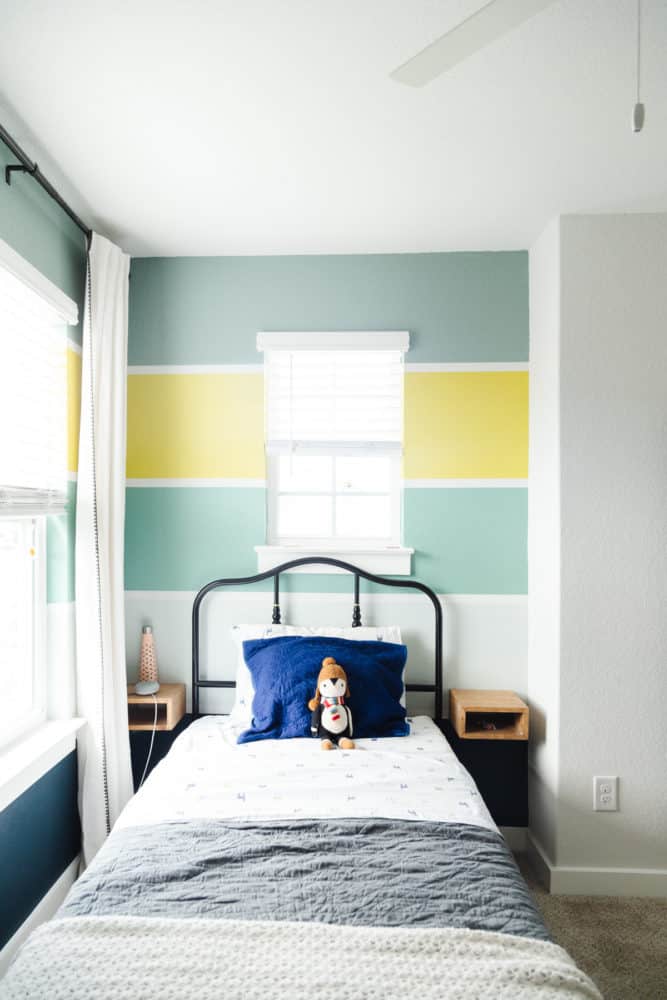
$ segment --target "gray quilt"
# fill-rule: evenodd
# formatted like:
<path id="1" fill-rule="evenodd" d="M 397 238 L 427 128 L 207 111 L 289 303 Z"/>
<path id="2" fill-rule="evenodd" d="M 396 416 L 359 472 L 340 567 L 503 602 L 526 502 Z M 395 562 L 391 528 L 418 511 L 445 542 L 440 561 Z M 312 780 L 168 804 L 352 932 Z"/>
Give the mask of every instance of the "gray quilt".
<path id="1" fill-rule="evenodd" d="M 396 927 L 464 927 L 548 940 L 549 936 L 507 846 L 498 833 L 470 825 L 386 820 L 341 820 L 258 823 L 218 821 L 193 821 L 127 828 L 114 832 L 84 875 L 76 883 L 60 911 L 60 917 L 129 915 L 158 917 L 310 921 L 339 924 Z"/>

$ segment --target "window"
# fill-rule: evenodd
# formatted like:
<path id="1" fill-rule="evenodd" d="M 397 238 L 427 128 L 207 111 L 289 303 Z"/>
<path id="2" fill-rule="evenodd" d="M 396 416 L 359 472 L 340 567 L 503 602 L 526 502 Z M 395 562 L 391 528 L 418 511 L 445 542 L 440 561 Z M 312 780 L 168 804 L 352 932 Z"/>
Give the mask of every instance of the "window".
<path id="1" fill-rule="evenodd" d="M 0 497 L 0 744 L 5 744 L 46 717 L 45 633 L 46 629 L 46 515 L 64 512 L 66 503 L 66 323 L 76 322 L 77 306 L 8 247 L 0 242 Z"/>
<path id="2" fill-rule="evenodd" d="M 5 743 L 45 719 L 45 595 L 44 518 L 0 518 L 0 743 Z"/>
<path id="3" fill-rule="evenodd" d="M 407 347 L 407 334 L 383 333 L 337 334 L 317 333 L 313 334 L 259 334 L 258 344 L 265 352 L 265 429 L 268 487 L 268 546 L 340 554 L 401 548 L 401 468 L 403 421 L 403 354 Z"/>

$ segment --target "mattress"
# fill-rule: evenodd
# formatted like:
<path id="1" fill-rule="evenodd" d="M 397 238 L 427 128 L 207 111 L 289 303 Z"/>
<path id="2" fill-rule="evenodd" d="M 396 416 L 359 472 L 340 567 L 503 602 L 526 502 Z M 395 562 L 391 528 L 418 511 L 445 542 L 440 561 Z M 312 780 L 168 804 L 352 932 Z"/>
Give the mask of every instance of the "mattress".
<path id="1" fill-rule="evenodd" d="M 166 758 L 155 768 L 137 795 L 131 800 L 116 824 L 116 830 L 131 826 L 197 819 L 245 820 L 371 818 L 472 824 L 493 830 L 497 829 L 474 783 L 433 721 L 426 717 L 410 718 L 410 736 L 356 741 L 356 750 L 322 751 L 317 739 L 266 740 L 240 746 L 236 742 L 239 730 L 224 716 L 208 716 L 196 721 L 178 737 Z"/>
<path id="2" fill-rule="evenodd" d="M 125 810 L 90 871 L 81 878 L 61 911 L 61 916 L 139 916 L 220 919 L 287 920 L 378 926 L 466 927 L 544 939 L 548 936 L 524 883 L 468 772 L 461 766 L 441 732 L 428 717 L 413 718 L 409 737 L 359 740 L 355 750 L 323 752 L 315 739 L 279 740 L 237 745 L 237 730 L 226 717 L 206 717 L 190 725 Z M 323 894 L 322 884 L 334 887 Z"/>

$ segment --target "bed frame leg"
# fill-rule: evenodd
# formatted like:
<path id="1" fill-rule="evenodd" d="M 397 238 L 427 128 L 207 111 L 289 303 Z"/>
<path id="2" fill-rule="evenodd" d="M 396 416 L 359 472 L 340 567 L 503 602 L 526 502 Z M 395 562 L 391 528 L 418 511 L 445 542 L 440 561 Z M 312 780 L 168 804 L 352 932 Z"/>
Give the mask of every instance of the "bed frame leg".
<path id="1" fill-rule="evenodd" d="M 359 601 L 359 576 L 355 573 L 354 580 L 354 598 L 352 618 L 352 627 L 361 627 L 362 623 L 361 611 Z"/>
<path id="2" fill-rule="evenodd" d="M 272 611 L 272 624 L 281 624 L 281 612 L 279 600 L 279 572 L 274 577 L 274 601 Z"/>

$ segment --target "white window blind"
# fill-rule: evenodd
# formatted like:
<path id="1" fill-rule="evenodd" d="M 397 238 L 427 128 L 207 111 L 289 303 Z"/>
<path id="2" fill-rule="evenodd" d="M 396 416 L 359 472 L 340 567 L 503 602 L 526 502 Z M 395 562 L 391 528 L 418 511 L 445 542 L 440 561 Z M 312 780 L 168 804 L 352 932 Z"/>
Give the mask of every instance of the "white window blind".
<path id="1" fill-rule="evenodd" d="M 291 451 L 314 452 L 331 445 L 341 455 L 344 451 L 357 452 L 361 446 L 385 453 L 401 450 L 403 423 L 403 355 L 398 350 L 284 351 L 269 351 L 265 357 L 266 387 L 266 425 L 267 448 L 270 453 L 285 453 Z"/>
<path id="2" fill-rule="evenodd" d="M 30 272 L 30 283 L 17 275 L 16 270 L 6 266 L 0 253 L 0 514 L 31 515 L 63 511 L 66 502 L 67 454 L 66 324 L 68 320 L 49 297 L 36 290 L 35 272 L 26 263 L 25 270 Z M 42 279 L 47 291 L 50 284 Z"/>

